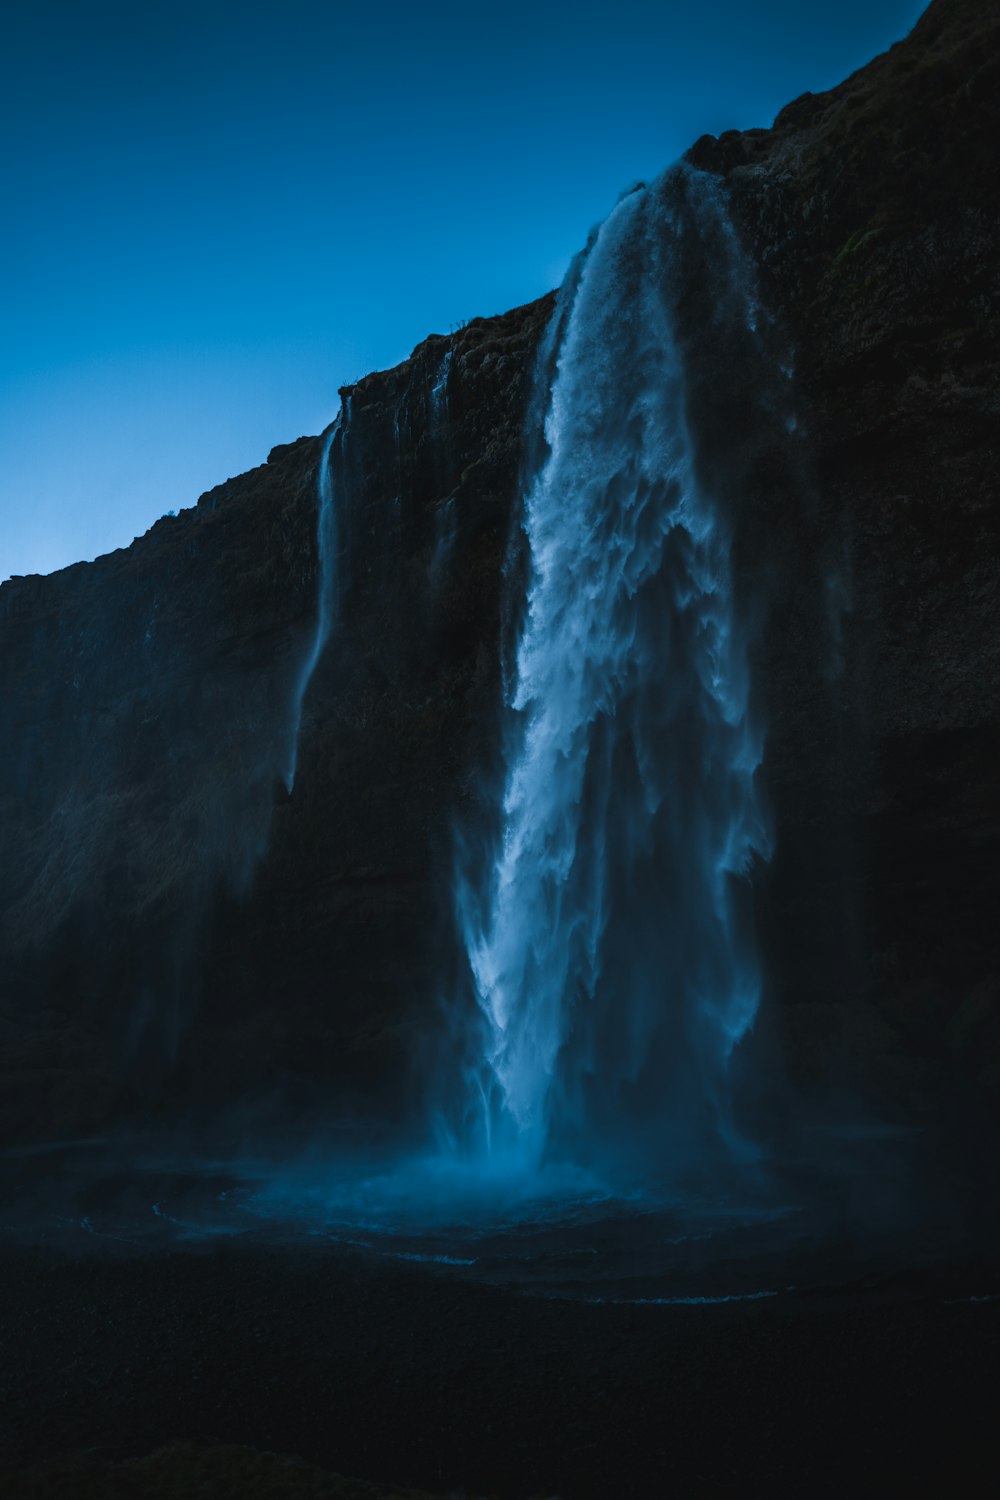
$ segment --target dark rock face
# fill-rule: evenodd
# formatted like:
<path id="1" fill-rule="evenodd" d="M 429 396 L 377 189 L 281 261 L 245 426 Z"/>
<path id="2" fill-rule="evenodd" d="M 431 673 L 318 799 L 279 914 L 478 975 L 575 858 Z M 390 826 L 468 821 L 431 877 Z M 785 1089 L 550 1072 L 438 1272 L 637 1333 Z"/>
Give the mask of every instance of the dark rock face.
<path id="1" fill-rule="evenodd" d="M 305 697 L 295 792 L 283 792 L 293 686 L 315 622 L 317 440 L 302 439 L 109 558 L 0 589 L 1 807 L 3 1134 L 8 1141 L 57 1138 L 126 1119 L 228 1112 L 249 1126 L 331 1112 L 403 1116 L 417 1100 L 441 1001 L 457 962 L 448 906 L 452 827 L 474 815 L 495 747 L 505 566 L 515 521 L 523 419 L 534 355 L 551 299 L 423 343 L 405 364 L 350 387 L 351 422 L 336 469 L 339 618 Z M 759 266 L 765 302 L 794 347 L 798 460 L 774 476 L 762 454 L 737 542 L 741 567 L 769 570 L 774 609 L 761 626 L 756 675 L 767 698 L 767 765 L 778 852 L 761 904 L 772 989 L 746 1072 L 775 1045 L 803 1100 L 856 1096 L 879 1113 L 983 1132 L 1000 1077 L 1000 963 L 996 935 L 1000 825 L 1000 511 L 996 498 L 1000 308 L 1000 16 L 972 0 L 935 0 L 911 37 L 829 94 L 796 100 L 770 129 L 699 140 L 689 158 L 728 180 L 736 221 Z"/>
<path id="2" fill-rule="evenodd" d="M 768 760 L 779 825 L 772 934 L 785 1047 L 809 1087 L 858 1091 L 926 1119 L 948 1109 L 973 1111 L 977 1131 L 994 1115 L 1000 1053 L 1000 955 L 995 918 L 1000 827 L 1000 513 L 999 505 L 1000 161 L 991 146 L 1000 124 L 1000 15 L 972 0 L 935 0 L 909 38 L 828 94 L 804 97 L 783 110 L 772 129 L 703 139 L 689 153 L 694 163 L 727 176 L 741 229 L 760 266 L 765 299 L 791 333 L 809 489 L 807 518 L 775 517 L 783 587 L 759 674 L 770 698 Z"/>
<path id="3" fill-rule="evenodd" d="M 406 1112 L 428 1064 L 420 1040 L 436 1028 L 441 985 L 454 968 L 450 897 L 453 824 L 476 791 L 476 771 L 490 754 L 496 724 L 502 581 L 520 460 L 520 432 L 534 349 L 551 307 L 546 300 L 496 319 L 474 321 L 452 339 L 430 338 L 400 367 L 347 388 L 351 421 L 332 476 L 339 524 L 337 621 L 306 696 L 295 794 L 275 811 L 270 849 L 249 903 L 231 904 L 214 927 L 205 988 L 214 996 L 212 1018 L 192 1042 L 205 1080 L 199 1094 L 210 1101 L 219 1048 L 242 1074 L 238 1090 L 259 1122 L 273 1097 L 277 1116 L 305 1111 L 348 1116 L 374 1108 L 384 1121 Z"/>
<path id="4" fill-rule="evenodd" d="M 426 1021 L 446 944 L 451 817 L 469 789 L 494 725 L 502 572 L 517 485 L 522 415 L 533 351 L 552 304 L 548 299 L 496 319 L 477 319 L 451 339 L 430 337 L 404 365 L 351 387 L 351 432 L 337 481 L 339 622 L 305 698 L 294 795 L 284 789 L 295 683 L 314 629 L 318 579 L 316 537 L 318 439 L 274 449 L 266 465 L 203 496 L 195 509 L 162 520 L 126 550 L 47 578 L 14 579 L 0 591 L 0 688 L 6 716 L 0 756 L 2 942 L 3 1135 L 10 1140 L 57 1138 L 125 1119 L 231 1111 L 259 1125 L 313 1108 L 347 1112 L 380 1082 L 379 1109 L 401 1109 L 414 1056 L 413 1017 Z"/>
<path id="5" fill-rule="evenodd" d="M 277 451 L 264 469 L 221 486 L 176 519 L 164 518 L 130 548 L 48 578 L 14 579 L 0 593 L 4 733 L 0 755 L 3 816 L 0 893 L 3 911 L 4 1133 L 90 1129 L 118 1105 L 126 1071 L 141 1093 L 160 1072 L 159 1059 L 175 1059 L 191 1012 L 204 899 L 218 887 L 246 890 L 268 841 L 274 775 L 282 761 L 292 677 L 314 609 L 309 442 Z"/>

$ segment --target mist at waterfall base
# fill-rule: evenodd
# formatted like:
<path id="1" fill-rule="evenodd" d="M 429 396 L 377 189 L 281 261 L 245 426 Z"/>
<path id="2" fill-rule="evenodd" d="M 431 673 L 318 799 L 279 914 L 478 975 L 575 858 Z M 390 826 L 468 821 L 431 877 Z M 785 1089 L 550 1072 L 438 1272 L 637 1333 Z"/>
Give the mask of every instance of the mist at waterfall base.
<path id="1" fill-rule="evenodd" d="M 457 826 L 454 906 L 463 957 L 459 983 L 443 977 L 440 1010 L 426 1036 L 426 1095 L 408 1132 L 346 1119 L 336 1100 L 294 1148 L 245 1117 L 220 1129 L 214 1151 L 201 1130 L 150 1138 L 69 1143 L 4 1155 L 9 1231 L 109 1251 L 261 1239 L 419 1262 L 445 1272 L 545 1292 L 615 1300 L 710 1301 L 793 1294 L 793 1287 L 899 1255 L 918 1169 L 910 1135 L 849 1112 L 840 1122 L 814 1121 L 780 1146 L 752 1107 L 756 1070 L 779 1067 L 753 1028 L 767 973 L 756 936 L 756 908 L 772 840 L 764 782 L 767 725 L 754 663 L 768 605 L 768 569 L 744 566 L 769 485 L 808 507 L 797 449 L 788 354 L 759 300 L 716 181 L 682 167 L 621 200 L 569 272 L 541 349 L 525 428 L 523 507 L 510 543 L 504 685 L 484 826 Z M 319 590 L 316 624 L 291 685 L 289 713 L 295 742 L 314 671 L 337 623 L 350 496 L 350 408 L 348 402 L 320 445 L 316 483 Z M 429 395 L 429 422 L 446 438 L 449 352 Z M 281 776 L 295 790 L 295 748 Z M 935 1228 L 925 1253 L 943 1248 Z"/>

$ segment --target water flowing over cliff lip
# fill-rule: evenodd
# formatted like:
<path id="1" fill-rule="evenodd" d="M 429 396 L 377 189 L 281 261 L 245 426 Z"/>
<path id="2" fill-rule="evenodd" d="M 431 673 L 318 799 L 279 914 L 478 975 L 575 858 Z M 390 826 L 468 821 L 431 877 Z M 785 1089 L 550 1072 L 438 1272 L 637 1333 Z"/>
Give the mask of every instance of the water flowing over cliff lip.
<path id="1" fill-rule="evenodd" d="M 731 1151 L 753 1155 L 729 1117 L 725 1075 L 730 1054 L 753 1022 L 761 983 L 740 885 L 770 847 L 758 784 L 762 736 L 750 717 L 746 635 L 757 605 L 745 579 L 739 611 L 728 557 L 736 518 L 755 498 L 740 491 L 746 440 L 713 488 L 705 485 L 698 384 L 712 383 L 714 405 L 759 403 L 750 424 L 770 443 L 787 381 L 771 349 L 754 337 L 762 314 L 716 180 L 680 167 L 622 199 L 569 274 L 539 358 L 531 413 L 544 413 L 544 439 L 527 434 L 526 447 L 546 455 L 527 477 L 523 521 L 529 555 L 527 602 L 512 607 L 524 620 L 508 702 L 501 826 L 491 866 L 460 876 L 459 913 L 487 1035 L 470 1110 L 483 1100 L 478 1129 L 484 1151 L 542 1156 L 548 1139 L 605 1135 L 615 1113 L 620 1131 L 643 1086 L 658 1094 L 655 1115 L 638 1113 L 628 1154 L 689 1160 L 702 1136 L 728 1138 Z M 680 311 L 694 296 L 705 320 L 696 330 Z M 603 1116 L 586 1095 L 604 1093 Z"/>

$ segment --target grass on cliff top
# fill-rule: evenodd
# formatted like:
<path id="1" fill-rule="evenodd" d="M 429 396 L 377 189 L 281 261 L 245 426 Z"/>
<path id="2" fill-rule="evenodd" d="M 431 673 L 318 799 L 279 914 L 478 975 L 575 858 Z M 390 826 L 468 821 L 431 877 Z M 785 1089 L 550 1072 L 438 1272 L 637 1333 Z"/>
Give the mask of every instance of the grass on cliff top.
<path id="1" fill-rule="evenodd" d="M 906 40 L 812 103 L 808 122 L 817 132 L 804 157 L 819 180 L 824 181 L 835 217 L 853 218 L 852 232 L 835 259 L 842 267 L 885 226 L 896 230 L 925 225 L 938 209 L 952 213 L 960 205 L 987 209 L 1000 182 L 1000 159 L 995 144 L 1000 123 L 1000 8 L 974 0 L 935 0 Z"/>

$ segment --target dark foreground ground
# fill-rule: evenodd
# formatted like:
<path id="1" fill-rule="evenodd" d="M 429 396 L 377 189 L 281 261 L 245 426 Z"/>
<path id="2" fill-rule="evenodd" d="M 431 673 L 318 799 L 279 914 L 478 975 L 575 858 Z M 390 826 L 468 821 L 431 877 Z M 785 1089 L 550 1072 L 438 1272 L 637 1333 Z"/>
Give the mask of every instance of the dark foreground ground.
<path id="1" fill-rule="evenodd" d="M 995 1274 L 986 1263 L 882 1277 L 762 1300 L 691 1306 L 589 1304 L 464 1283 L 436 1270 L 375 1261 L 327 1246 L 295 1249 L 240 1246 L 116 1257 L 9 1246 L 0 1251 L 0 1483 L 4 1500 L 25 1496 L 402 1496 L 410 1486 L 438 1494 L 567 1497 L 712 1494 L 996 1493 L 999 1478 L 1000 1302 Z"/>

